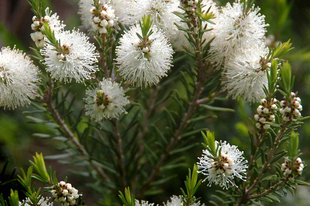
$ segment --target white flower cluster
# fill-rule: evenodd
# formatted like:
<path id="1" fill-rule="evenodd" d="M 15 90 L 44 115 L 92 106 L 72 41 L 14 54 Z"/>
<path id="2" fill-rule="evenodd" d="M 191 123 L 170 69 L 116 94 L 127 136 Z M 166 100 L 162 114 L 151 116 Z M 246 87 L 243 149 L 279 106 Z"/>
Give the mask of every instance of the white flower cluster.
<path id="1" fill-rule="evenodd" d="M 63 81 L 65 83 L 71 82 L 73 78 L 78 82 L 83 82 L 87 79 L 90 79 L 92 74 L 98 70 L 97 62 L 98 62 L 99 55 L 96 51 L 96 47 L 88 41 L 90 39 L 83 33 L 78 31 L 72 30 L 74 31 L 66 31 L 55 34 L 56 39 L 60 41 L 61 48 L 56 48 L 55 45 L 50 44 L 46 44 L 42 50 L 41 48 L 41 53 L 44 57 L 43 63 L 47 66 L 46 70 L 50 73 L 52 78 L 59 81 Z"/>
<path id="2" fill-rule="evenodd" d="M 181 12 L 183 11 L 179 8 L 180 4 L 180 0 L 144 0 L 145 2 L 142 1 L 138 4 L 143 4 L 145 9 L 144 10 L 140 15 L 142 15 L 142 16 L 135 20 L 138 21 L 144 16 L 150 15 L 154 25 L 155 25 L 164 32 L 165 35 L 170 41 L 172 44 L 179 42 L 179 34 L 181 33 L 176 25 L 185 25 L 185 24 L 181 22 L 181 18 L 174 14 L 174 12 Z"/>
<path id="3" fill-rule="evenodd" d="M 56 202 L 60 203 L 65 206 L 74 205 L 77 203 L 77 200 L 80 196 L 80 194 L 78 194 L 78 190 L 75 188 L 69 183 L 63 182 L 65 181 L 60 181 L 56 187 L 54 186 L 53 190 L 51 191 L 52 195 Z"/>
<path id="4" fill-rule="evenodd" d="M 303 108 L 301 104 L 301 99 L 298 97 L 295 96 L 297 95 L 293 92 L 292 91 L 288 100 L 282 100 L 280 103 L 281 109 L 280 107 L 280 112 L 282 115 L 282 120 L 286 122 L 293 121 L 301 117 L 301 112 Z"/>
<path id="5" fill-rule="evenodd" d="M 245 100 L 252 103 L 257 102 L 265 96 L 263 88 L 265 85 L 266 87 L 268 82 L 267 77 L 266 70 L 269 69 L 270 64 L 265 62 L 265 57 L 268 53 L 268 49 L 265 47 L 254 47 L 246 49 L 241 53 L 236 53 L 232 55 L 230 61 L 227 62 L 225 70 L 223 71 L 222 80 L 222 84 L 224 89 L 228 91 L 228 96 L 232 96 L 234 98 L 241 97 Z"/>
<path id="6" fill-rule="evenodd" d="M 136 200 L 135 201 L 135 206 L 155 206 L 155 204 L 153 203 L 149 203 L 148 201 L 140 200 L 142 201 Z"/>
<path id="7" fill-rule="evenodd" d="M 175 195 L 171 197 L 169 201 L 166 202 L 168 203 L 164 203 L 164 206 L 183 206 L 183 203 L 182 196 L 175 196 Z M 199 201 L 195 203 L 191 203 L 189 206 L 205 206 L 203 203 L 202 205 Z"/>
<path id="8" fill-rule="evenodd" d="M 234 178 L 236 177 L 244 181 L 244 174 L 246 173 L 246 169 L 248 168 L 247 164 L 247 160 L 243 157 L 243 153 L 235 145 L 231 145 L 225 141 L 221 142 L 216 141 L 216 147 L 218 147 L 216 156 L 213 156 L 207 149 L 203 150 L 203 156 L 199 158 L 199 162 L 197 164 L 200 170 L 199 172 L 207 176 L 203 181 L 209 181 L 208 187 L 213 183 L 227 190 L 230 186 L 236 186 L 234 182 Z"/>
<path id="9" fill-rule="evenodd" d="M 107 4 L 102 4 L 99 0 L 99 9 L 93 6 L 90 10 L 90 12 L 92 15 L 92 27 L 94 30 L 99 32 L 99 34 L 106 34 L 108 31 L 108 27 L 113 27 L 114 25 L 114 21 L 115 17 L 114 10 Z"/>
<path id="10" fill-rule="evenodd" d="M 53 202 L 50 202 L 50 199 L 52 198 L 45 197 L 47 198 L 41 197 L 37 205 L 40 206 L 53 206 Z M 19 206 L 32 206 L 33 204 L 29 198 L 27 198 L 21 202 L 19 202 Z"/>
<path id="11" fill-rule="evenodd" d="M 231 55 L 242 52 L 245 50 L 250 49 L 254 47 L 260 46 L 265 44 L 265 38 L 266 28 L 269 24 L 265 24 L 265 16 L 259 13 L 260 9 L 254 6 L 254 4 L 252 8 L 246 8 L 245 4 L 239 0 L 232 5 L 228 2 L 225 7 L 222 8 L 220 13 L 216 19 L 213 31 L 216 35 L 216 37 L 212 43 L 211 52 L 217 54 L 214 57 L 214 61 L 220 64 L 230 61 Z"/>
<path id="12" fill-rule="evenodd" d="M 40 19 L 36 16 L 33 16 L 32 20 L 33 22 L 31 25 L 31 27 L 34 32 L 30 34 L 31 37 L 34 42 L 35 42 L 36 46 L 40 48 L 44 46 L 45 42 L 44 38 L 45 38 L 44 34 L 40 31 L 44 30 L 44 28 L 43 23 L 47 23 L 51 29 L 51 30 L 55 32 L 59 32 L 63 30 L 65 26 L 59 19 L 59 17 L 56 13 L 52 15 L 52 12 L 48 9 L 50 8 L 46 8 L 45 12 L 45 16 Z"/>
<path id="13" fill-rule="evenodd" d="M 166 76 L 172 65 L 173 50 L 170 44 L 164 35 L 154 24 L 151 28 L 153 32 L 146 41 L 142 41 L 137 34 L 142 35 L 141 28 L 139 24 L 131 27 L 129 31 L 124 34 L 119 41 L 120 45 L 117 47 L 116 52 L 117 56 L 116 60 L 119 66 L 120 74 L 125 80 L 140 87 L 156 84 L 159 82 L 162 77 Z"/>
<path id="14" fill-rule="evenodd" d="M 113 82 L 109 79 L 104 79 L 100 82 L 98 87 L 94 89 L 90 89 L 86 91 L 87 98 L 85 98 L 86 104 L 85 106 L 86 110 L 86 115 L 88 115 L 97 122 L 101 121 L 103 119 L 109 119 L 116 118 L 123 113 L 126 113 L 126 110 L 123 108 L 130 102 L 124 94 L 124 90 L 120 87 L 118 83 Z"/>
<path id="15" fill-rule="evenodd" d="M 293 176 L 298 176 L 302 175 L 302 174 L 304 167 L 303 161 L 298 156 L 295 161 L 291 161 L 291 159 L 287 157 L 286 156 L 284 164 L 283 162 L 281 166 L 281 171 L 284 173 L 282 174 L 292 180 L 295 177 Z"/>
<path id="16" fill-rule="evenodd" d="M 24 106 L 30 104 L 30 100 L 38 96 L 37 91 L 39 87 L 38 84 L 40 83 L 39 76 L 39 70 L 33 63 L 30 58 L 18 49 L 11 49 L 8 47 L 3 47 L 0 51 L 0 106 L 6 109 L 15 109 L 20 106 Z"/>
<path id="17" fill-rule="evenodd" d="M 262 99 L 261 101 L 261 105 L 258 106 L 257 111 L 258 114 L 256 114 L 254 115 L 254 119 L 257 121 L 256 126 L 256 128 L 261 129 L 267 130 L 270 128 L 270 124 L 266 124 L 266 122 L 270 122 L 274 123 L 275 121 L 275 116 L 276 112 L 278 109 L 277 105 L 276 105 L 278 101 L 276 98 L 272 98 L 270 102 L 269 103 L 266 99 Z"/>
<path id="18" fill-rule="evenodd" d="M 212 30 L 210 33 L 214 35 L 215 37 L 211 44 L 210 51 L 211 55 L 211 60 L 214 64 L 224 68 L 222 82 L 224 89 L 228 91 L 228 96 L 232 96 L 233 98 L 242 97 L 249 102 L 256 102 L 264 97 L 263 87 L 267 85 L 267 76 L 266 71 L 269 69 L 270 65 L 265 58 L 268 54 L 268 49 L 266 45 L 265 38 L 267 24 L 265 22 L 265 16 L 259 13 L 259 8 L 254 6 L 250 8 L 246 8 L 245 3 L 239 0 L 231 5 L 230 3 L 221 9 L 214 21 L 215 25 L 212 25 Z"/>

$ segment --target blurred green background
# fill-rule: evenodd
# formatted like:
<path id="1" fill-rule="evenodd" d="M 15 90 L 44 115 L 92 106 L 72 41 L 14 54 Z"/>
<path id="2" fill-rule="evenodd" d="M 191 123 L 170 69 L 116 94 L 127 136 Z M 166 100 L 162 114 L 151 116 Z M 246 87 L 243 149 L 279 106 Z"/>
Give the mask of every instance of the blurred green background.
<path id="1" fill-rule="evenodd" d="M 310 1 L 302 0 L 257 0 L 255 4 L 261 7 L 261 13 L 266 16 L 266 22 L 270 25 L 268 29 L 268 38 L 273 46 L 279 41 L 283 41 L 291 40 L 295 48 L 286 58 L 290 61 L 293 66 L 293 72 L 296 77 L 295 90 L 301 98 L 304 109 L 302 115 L 306 116 L 310 115 Z M 52 129 L 47 126 L 28 123 L 27 114 L 26 110 L 31 110 L 30 106 L 29 108 L 21 108 L 14 111 L 4 110 L 0 107 L 0 168 L 4 165 L 5 161 L 9 160 L 9 165 L 7 169 L 7 179 L 10 172 L 15 168 L 25 168 L 29 165 L 27 160 L 31 159 L 35 152 L 43 152 L 44 156 L 58 153 L 57 148 L 61 148 L 61 143 L 56 141 L 40 139 L 31 134 L 39 132 L 45 133 Z M 16 44 L 17 47 L 29 53 L 29 46 L 34 46 L 30 38 L 31 29 L 30 29 L 32 14 L 25 0 L 0 0 L 0 46 L 12 46 Z M 253 117 L 255 109 L 257 105 L 250 105 L 239 100 L 235 101 L 229 100 L 224 103 L 218 102 L 222 106 L 229 107 L 235 109 L 236 113 L 215 113 L 219 118 L 215 121 L 210 119 L 208 127 L 215 132 L 218 139 L 226 140 L 243 148 L 248 148 L 249 144 L 249 139 L 247 135 L 247 128 L 251 128 L 251 123 L 248 117 Z M 77 15 L 78 5 L 77 7 L 78 0 L 51 0 L 50 5 L 53 11 L 56 11 L 67 26 L 66 29 L 79 28 L 80 24 L 79 16 Z M 88 187 L 84 187 L 87 180 L 70 173 L 73 169 L 69 166 L 64 166 L 54 160 L 48 160 L 46 164 L 54 166 L 58 173 L 59 179 L 64 179 L 66 175 L 70 176 L 69 181 L 82 191 L 86 198 L 86 202 L 90 205 L 101 196 L 88 191 Z M 187 168 L 183 170 L 177 170 L 177 178 L 170 181 L 170 184 L 165 186 L 165 194 L 151 198 L 154 202 L 159 203 L 174 194 L 180 194 L 179 188 L 183 186 L 183 181 L 187 173 Z M 298 131 L 300 134 L 300 147 L 303 154 L 302 159 L 310 165 L 310 121 L 306 121 L 302 128 Z M 287 205 L 310 206 L 310 188 L 300 187 L 295 197 L 289 195 L 281 205 L 283 206 Z M 201 147 L 193 149 L 186 154 L 188 166 L 191 167 L 201 153 Z M 203 185 L 197 195 L 202 196 L 202 200 L 209 200 L 214 189 Z M 310 170 L 306 168 L 302 177 L 303 180 L 310 181 Z M 227 0 L 222 0 L 217 2 L 222 5 L 228 2 Z M 7 191 L 7 188 L 1 188 L 0 193 Z M 197 139 L 202 139 L 198 135 Z"/>

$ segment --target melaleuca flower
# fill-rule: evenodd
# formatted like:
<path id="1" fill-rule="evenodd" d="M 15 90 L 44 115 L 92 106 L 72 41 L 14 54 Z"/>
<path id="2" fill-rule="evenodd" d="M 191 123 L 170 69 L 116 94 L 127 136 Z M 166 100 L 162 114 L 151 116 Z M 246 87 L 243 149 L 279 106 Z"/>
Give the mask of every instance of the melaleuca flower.
<path id="1" fill-rule="evenodd" d="M 301 117 L 301 112 L 303 109 L 303 108 L 301 104 L 301 100 L 298 96 L 297 98 L 295 92 L 291 92 L 289 99 L 283 100 L 280 103 L 281 108 L 280 109 L 280 113 L 282 114 L 282 118 L 284 122 L 294 121 L 299 118 Z"/>
<path id="2" fill-rule="evenodd" d="M 50 28 L 50 29 L 56 33 L 63 31 L 65 26 L 62 21 L 59 20 L 59 15 L 58 17 L 57 13 L 52 14 L 52 10 L 51 12 L 48 7 L 47 7 L 45 11 L 45 16 L 40 19 L 36 16 L 35 16 L 32 18 L 33 22 L 31 26 L 31 27 L 34 32 L 30 34 L 30 35 L 32 39 L 35 43 L 37 47 L 43 47 L 45 43 L 44 36 L 44 34 L 40 31 L 44 30 L 44 28 L 43 23 L 47 22 Z"/>
<path id="3" fill-rule="evenodd" d="M 208 186 L 211 186 L 213 183 L 227 190 L 230 186 L 238 187 L 234 182 L 234 177 L 239 179 L 244 180 L 245 176 L 244 175 L 248 166 L 246 164 L 247 162 L 243 156 L 243 152 L 240 151 L 235 145 L 231 145 L 225 141 L 221 142 L 215 141 L 216 148 L 218 147 L 216 155 L 211 154 L 208 149 L 203 150 L 203 155 L 199 158 L 199 162 L 197 164 L 200 171 L 198 171 L 207 177 L 202 181 L 209 181 Z"/>
<path id="4" fill-rule="evenodd" d="M 266 28 L 269 25 L 265 23 L 265 16 L 259 13 L 260 9 L 256 7 L 245 9 L 245 5 L 239 1 L 232 4 L 229 3 L 223 8 L 216 19 L 216 23 L 213 27 L 213 32 L 216 36 L 211 45 L 211 50 L 210 52 L 214 54 L 211 60 L 222 66 L 222 63 L 230 61 L 230 58 L 233 54 L 242 52 L 254 46 L 260 45 L 265 42 L 265 38 Z"/>
<path id="5" fill-rule="evenodd" d="M 135 201 L 135 206 L 155 206 L 155 204 L 153 203 L 149 203 L 148 201 L 140 200 L 142 201 L 136 200 Z"/>
<path id="6" fill-rule="evenodd" d="M 117 17 L 118 21 L 126 25 L 134 25 L 132 24 L 136 23 L 136 17 L 133 16 L 137 16 L 141 17 L 137 20 L 141 20 L 142 16 L 141 15 L 141 10 L 139 12 L 138 9 L 142 9 L 143 9 L 144 5 L 142 3 L 146 1 L 141 1 L 142 5 L 141 3 L 142 8 L 136 3 L 136 0 L 112 0 L 111 3 L 111 4 L 115 11 L 115 16 Z"/>
<path id="7" fill-rule="evenodd" d="M 171 197 L 169 201 L 166 202 L 168 203 L 164 203 L 164 206 L 182 206 L 183 204 L 182 196 L 175 196 L 175 195 Z M 204 206 L 204 204 L 200 204 L 199 200 L 198 202 L 194 203 L 192 203 L 188 206 Z"/>
<path id="8" fill-rule="evenodd" d="M 281 166 L 281 171 L 282 171 L 284 176 L 288 178 L 290 180 L 294 180 L 294 177 L 302 175 L 303 170 L 305 166 L 304 167 L 304 162 L 299 157 L 295 159 L 291 160 L 293 159 L 289 157 L 285 157 L 285 161 Z"/>
<path id="9" fill-rule="evenodd" d="M 271 127 L 270 124 L 266 123 L 267 122 L 275 123 L 275 116 L 278 109 L 277 105 L 276 105 L 278 101 L 277 100 L 276 98 L 272 98 L 271 101 L 267 101 L 266 99 L 262 99 L 260 104 L 257 109 L 257 114 L 254 115 L 254 119 L 258 122 L 255 125 L 257 129 L 266 130 L 270 128 Z"/>
<path id="10" fill-rule="evenodd" d="M 263 89 L 267 84 L 267 73 L 266 73 L 269 68 L 269 63 L 266 63 L 264 58 L 268 53 L 268 49 L 262 45 L 263 46 L 250 48 L 241 53 L 236 53 L 232 55 L 230 59 L 225 66 L 225 69 L 223 74 L 222 83 L 224 90 L 227 90 L 228 96 L 232 96 L 234 98 L 241 97 L 245 100 L 249 102 L 257 102 L 266 96 Z"/>
<path id="11" fill-rule="evenodd" d="M 130 102 L 125 95 L 124 90 L 120 87 L 118 83 L 113 82 L 109 79 L 103 79 L 99 84 L 97 88 L 87 90 L 86 92 L 87 98 L 85 98 L 86 104 L 85 106 L 86 110 L 86 115 L 89 115 L 94 121 L 98 122 L 103 119 L 107 119 L 116 118 L 123 113 L 126 113 L 126 110 L 123 108 Z"/>
<path id="12" fill-rule="evenodd" d="M 113 27 L 114 25 L 115 16 L 114 11 L 111 7 L 111 6 L 107 4 L 102 4 L 99 0 L 99 4 L 98 8 L 97 8 L 93 6 L 90 10 L 91 15 L 92 13 L 92 29 L 100 34 L 105 34 L 108 32 L 108 28 Z"/>
<path id="13" fill-rule="evenodd" d="M 53 206 L 53 201 L 52 203 L 50 199 L 52 198 L 45 197 L 47 198 L 41 197 L 38 203 L 36 204 L 39 206 Z M 29 198 L 26 198 L 24 201 L 20 202 L 19 203 L 20 206 L 32 206 L 33 204 Z"/>
<path id="14" fill-rule="evenodd" d="M 113 4 L 116 11 L 116 13 L 120 13 L 122 10 L 126 9 L 126 12 L 121 15 L 120 17 L 120 21 L 124 24 L 129 25 L 133 25 L 139 22 L 143 17 L 149 10 L 151 3 L 152 0 L 112 0 L 112 4 Z M 125 6 L 129 6 L 127 8 L 123 7 Z M 125 2 L 125 5 L 123 5 L 124 3 L 122 2 Z"/>
<path id="15" fill-rule="evenodd" d="M 119 42 L 120 44 L 116 50 L 117 58 L 116 60 L 119 65 L 120 75 L 126 80 L 130 83 L 134 84 L 141 87 L 156 84 L 159 82 L 162 77 L 166 76 L 172 65 L 173 50 L 171 46 L 168 42 L 164 35 L 156 26 L 152 26 L 151 29 L 153 32 L 149 37 L 146 42 L 142 42 L 138 35 L 142 36 L 141 28 L 140 25 L 135 25 L 127 32 L 122 36 Z"/>
<path id="16" fill-rule="evenodd" d="M 51 193 L 55 201 L 62 204 L 63 205 L 76 205 L 77 201 L 77 199 L 82 195 L 78 194 L 78 190 L 75 188 L 69 183 L 63 182 L 65 181 L 60 181 L 57 186 L 53 186 Z"/>
<path id="17" fill-rule="evenodd" d="M 145 8 L 143 11 L 144 13 L 139 15 L 145 16 L 150 15 L 154 25 L 155 25 L 164 32 L 166 36 L 170 41 L 172 43 L 178 40 L 178 33 L 180 32 L 176 24 L 180 25 L 181 23 L 182 25 L 186 24 L 181 22 L 181 18 L 174 14 L 174 12 L 181 12 L 183 11 L 179 8 L 180 4 L 180 0 L 144 0 L 146 1 L 142 4 L 146 4 Z M 136 19 L 139 20 L 141 19 Z"/>
<path id="18" fill-rule="evenodd" d="M 90 79 L 92 74 L 98 70 L 98 66 L 96 65 L 99 55 L 96 51 L 96 47 L 87 40 L 89 39 L 84 33 L 77 31 L 64 31 L 66 32 L 61 32 L 56 35 L 56 39 L 60 41 L 61 48 L 55 48 L 55 46 L 50 44 L 46 44 L 44 48 L 40 51 L 44 57 L 43 63 L 47 66 L 46 70 L 50 73 L 52 78 L 56 80 L 65 82 L 66 83 L 71 82 L 73 78 L 78 82 L 84 82 L 85 79 Z"/>
<path id="19" fill-rule="evenodd" d="M 93 0 L 80 0 L 79 3 L 79 9 L 78 14 L 81 16 L 81 20 L 82 24 L 85 28 L 90 29 L 92 28 L 92 24 L 93 20 L 92 19 L 93 15 L 91 11 L 93 6 L 94 2 Z"/>
<path id="20" fill-rule="evenodd" d="M 37 67 L 33 63 L 30 58 L 15 48 L 11 50 L 9 47 L 3 47 L 0 52 L 0 106 L 6 109 L 14 109 L 18 107 L 30 104 L 30 100 L 35 98 L 37 95 L 38 85 L 40 81 L 39 78 L 39 71 Z"/>

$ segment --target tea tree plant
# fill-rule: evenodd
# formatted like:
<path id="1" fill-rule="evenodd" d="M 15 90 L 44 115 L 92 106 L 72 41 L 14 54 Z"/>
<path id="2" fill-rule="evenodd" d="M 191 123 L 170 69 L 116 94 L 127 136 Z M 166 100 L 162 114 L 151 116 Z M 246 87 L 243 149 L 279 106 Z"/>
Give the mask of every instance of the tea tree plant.
<path id="1" fill-rule="evenodd" d="M 74 165 L 93 179 L 91 183 L 104 198 L 100 203 L 104 205 L 149 206 L 156 204 L 142 199 L 161 193 L 161 187 L 172 179 L 171 172 L 185 167 L 185 152 L 193 148 L 199 148 L 197 139 L 191 138 L 201 133 L 204 139 L 202 154 L 186 178 L 184 188 L 163 205 L 170 206 L 195 206 L 206 205 L 196 195 L 200 185 L 218 186 L 223 190 L 215 190 L 210 205 L 262 205 L 266 202 L 280 201 L 289 189 L 293 194 L 297 185 L 310 185 L 298 179 L 306 167 L 299 149 L 299 135 L 296 131 L 307 118 L 302 116 L 302 102 L 294 88 L 291 64 L 283 58 L 293 47 L 289 40 L 269 49 L 266 43 L 267 22 L 253 1 L 242 0 L 220 7 L 212 0 L 113 0 L 109 1 L 89 0 L 79 0 L 79 12 L 83 24 L 81 30 L 67 30 L 63 21 L 40 0 L 27 0 L 33 13 L 31 37 L 34 43 L 29 56 L 16 48 L 2 47 L 0 54 L 0 106 L 11 109 L 31 104 L 33 109 L 28 117 L 33 123 L 49 125 L 53 132 L 46 134 L 37 133 L 33 136 L 63 141 L 62 154 L 53 156 L 65 163 Z M 50 167 L 46 168 L 43 154 L 36 154 L 28 170 L 22 170 L 18 180 L 23 186 L 26 199 L 20 201 L 17 191 L 12 191 L 6 202 L 2 196 L 0 205 L 52 205 L 56 202 L 62 205 L 85 205 L 82 194 L 66 180 L 58 181 L 56 174 Z M 243 99 L 258 106 L 252 121 L 254 130 L 249 130 L 251 152 L 247 155 L 242 148 L 222 140 L 209 130 L 205 120 L 212 118 L 210 111 L 232 112 L 232 109 L 220 107 L 215 100 L 226 95 L 230 97 Z M 44 186 L 43 190 L 33 182 L 41 182 Z M 78 88 L 79 95 L 74 95 L 74 88 Z"/>

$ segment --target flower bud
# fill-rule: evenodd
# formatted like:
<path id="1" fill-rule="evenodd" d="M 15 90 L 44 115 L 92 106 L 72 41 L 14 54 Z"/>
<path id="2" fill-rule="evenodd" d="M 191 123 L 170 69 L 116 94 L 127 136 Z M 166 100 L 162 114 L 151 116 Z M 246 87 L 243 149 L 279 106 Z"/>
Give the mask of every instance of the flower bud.
<path id="1" fill-rule="evenodd" d="M 270 125 L 268 124 L 266 124 L 262 127 L 266 130 L 270 129 Z"/>
<path id="2" fill-rule="evenodd" d="M 278 107 L 274 104 L 272 104 L 271 107 L 271 109 L 276 110 L 277 108 Z"/>
<path id="3" fill-rule="evenodd" d="M 258 114 L 257 114 L 256 115 L 255 113 L 254 118 L 257 122 L 260 117 Z"/>

